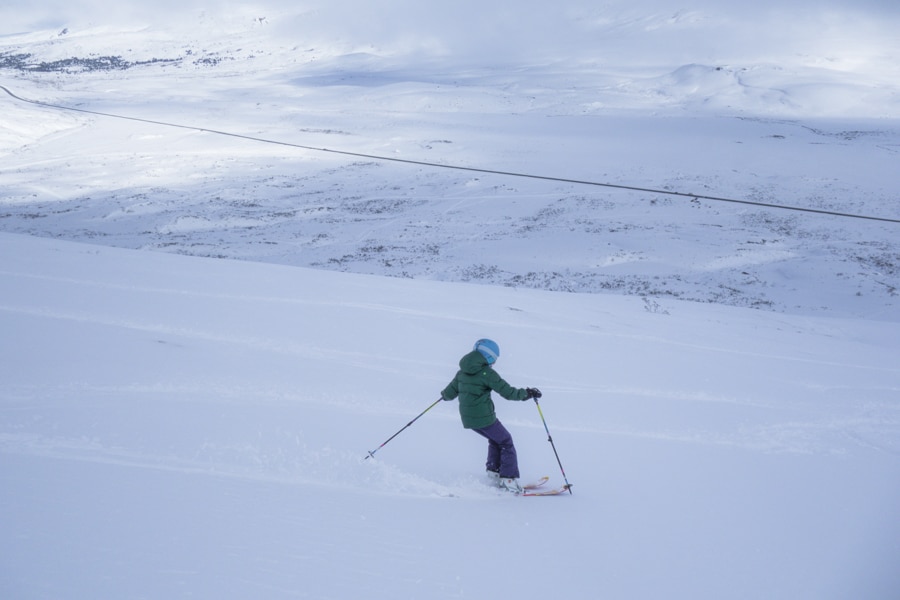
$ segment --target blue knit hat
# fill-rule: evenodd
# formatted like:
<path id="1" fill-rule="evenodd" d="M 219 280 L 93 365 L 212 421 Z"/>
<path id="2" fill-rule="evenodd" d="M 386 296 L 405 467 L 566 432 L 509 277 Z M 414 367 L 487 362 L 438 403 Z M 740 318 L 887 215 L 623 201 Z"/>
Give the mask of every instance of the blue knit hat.
<path id="1" fill-rule="evenodd" d="M 492 340 L 488 339 L 480 339 L 474 344 L 474 349 L 483 355 L 488 364 L 493 364 L 499 358 L 500 352 L 498 344 Z"/>

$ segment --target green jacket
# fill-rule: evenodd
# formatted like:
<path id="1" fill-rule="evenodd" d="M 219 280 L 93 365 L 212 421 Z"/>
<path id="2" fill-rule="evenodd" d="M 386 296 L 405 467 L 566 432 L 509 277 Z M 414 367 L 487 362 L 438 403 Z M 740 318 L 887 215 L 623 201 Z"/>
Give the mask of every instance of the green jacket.
<path id="1" fill-rule="evenodd" d="M 463 356 L 459 363 L 460 369 L 454 378 L 442 392 L 442 397 L 447 400 L 459 399 L 459 410 L 464 428 L 479 429 L 492 425 L 497 419 L 491 395 L 492 390 L 508 400 L 525 400 L 527 395 L 526 389 L 513 387 L 504 380 L 500 376 L 488 363 L 480 352 L 473 351 Z"/>

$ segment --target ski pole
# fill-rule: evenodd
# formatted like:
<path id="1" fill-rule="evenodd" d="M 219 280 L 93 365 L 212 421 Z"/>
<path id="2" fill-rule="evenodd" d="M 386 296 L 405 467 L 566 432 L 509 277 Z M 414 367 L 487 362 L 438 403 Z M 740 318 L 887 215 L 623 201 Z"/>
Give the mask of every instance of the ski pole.
<path id="1" fill-rule="evenodd" d="M 533 398 L 536 405 L 545 429 L 548 436 L 548 440 L 551 444 L 565 482 L 565 486 L 572 495 L 572 486 L 568 481 L 557 451 L 539 403 L 537 398 Z"/>
<path id="2" fill-rule="evenodd" d="M 421 413 L 414 418 L 406 425 L 389 438 L 377 448 L 369 452 L 368 453 L 364 460 L 374 456 L 375 453 L 396 437 L 403 431 L 410 426 L 417 420 L 432 408 L 442 401 L 442 398 L 439 399 L 433 403 Z"/>

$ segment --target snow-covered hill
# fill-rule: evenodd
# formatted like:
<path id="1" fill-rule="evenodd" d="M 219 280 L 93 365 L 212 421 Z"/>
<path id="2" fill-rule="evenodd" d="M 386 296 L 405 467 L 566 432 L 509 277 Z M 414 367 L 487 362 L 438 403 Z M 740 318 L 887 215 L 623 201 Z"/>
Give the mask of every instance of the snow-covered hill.
<path id="1" fill-rule="evenodd" d="M 402 163 L 309 150 L 318 148 L 398 159 L 646 188 L 898 220 L 896 170 L 900 145 L 897 41 L 887 25 L 898 15 L 845 8 L 842 28 L 826 13 L 812 13 L 787 37 L 777 35 L 793 11 L 762 6 L 753 15 L 721 7 L 690 11 L 613 4 L 601 9 L 578 3 L 526 21 L 495 50 L 476 30 L 468 53 L 459 46 L 464 14 L 445 15 L 396 1 L 390 14 L 407 15 L 385 31 L 339 20 L 328 7 L 238 11 L 221 14 L 192 10 L 142 29 L 120 15 L 116 26 L 76 18 L 69 27 L 5 36 L 0 51 L 0 82 L 21 98 L 157 122 L 150 123 L 37 106 L 5 96 L 2 147 L 3 210 L 0 229 L 111 245 L 395 276 L 583 292 L 609 292 L 755 307 L 780 311 L 895 319 L 900 281 L 897 225 L 699 199 Z M 831 46 L 821 46 L 821 31 L 829 31 Z M 435 26 L 440 17 L 459 28 Z"/>
<path id="2" fill-rule="evenodd" d="M 660 0 L 427 4 L 408 0 L 229 4 L 227 11 L 191 0 L 147 3 L 9 1 L 0 6 L 0 86 L 0 168 L 0 598 L 495 598 L 857 599 L 895 600 L 900 558 L 900 251 L 897 165 L 900 148 L 900 11 L 894 2 L 664 2 Z M 455 405 L 441 402 L 369 461 L 364 456 L 433 402 L 474 340 L 487 335 L 501 342 L 500 372 L 513 384 L 543 389 L 542 407 L 574 492 L 558 499 L 501 496 L 482 480 L 483 440 L 460 427 Z M 500 417 L 515 436 L 525 477 L 562 477 L 534 403 L 500 403 Z"/>

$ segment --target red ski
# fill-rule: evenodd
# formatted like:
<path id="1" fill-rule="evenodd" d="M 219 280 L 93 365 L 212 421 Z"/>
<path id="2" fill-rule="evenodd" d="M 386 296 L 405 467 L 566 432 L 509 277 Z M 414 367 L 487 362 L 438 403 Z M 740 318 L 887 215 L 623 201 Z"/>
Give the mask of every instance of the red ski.
<path id="1" fill-rule="evenodd" d="M 525 490 L 534 490 L 539 488 L 546 484 L 549 480 L 549 476 L 543 476 L 536 482 L 524 485 L 523 488 Z"/>
<path id="2" fill-rule="evenodd" d="M 553 496 L 562 494 L 570 490 L 570 484 L 566 484 L 558 488 L 543 490 L 525 487 L 525 492 L 520 495 L 524 496 Z"/>

